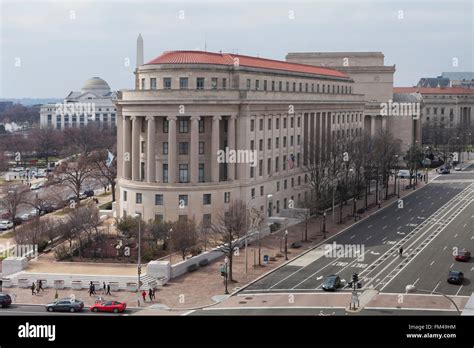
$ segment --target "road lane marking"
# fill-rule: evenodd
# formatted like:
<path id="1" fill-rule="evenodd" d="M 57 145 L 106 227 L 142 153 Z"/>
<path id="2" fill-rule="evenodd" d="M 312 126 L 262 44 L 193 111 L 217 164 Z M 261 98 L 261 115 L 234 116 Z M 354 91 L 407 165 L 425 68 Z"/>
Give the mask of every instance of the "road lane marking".
<path id="1" fill-rule="evenodd" d="M 432 291 L 433 292 L 435 292 L 437 288 L 440 284 L 440 281 L 438 281 L 437 285 L 435 287 Z"/>
<path id="2" fill-rule="evenodd" d="M 368 240 L 372 238 L 372 235 L 370 235 L 370 236 L 365 239 Z"/>
<path id="3" fill-rule="evenodd" d="M 387 225 L 383 226 L 382 230 L 383 229 L 387 228 Z"/>
<path id="4" fill-rule="evenodd" d="M 433 260 L 430 264 L 431 267 L 435 262 L 435 260 Z"/>
<path id="5" fill-rule="evenodd" d="M 353 235 L 350 237 L 351 241 L 354 237 L 355 239 L 355 235 Z"/>
<path id="6" fill-rule="evenodd" d="M 456 292 L 455 296 L 457 296 L 461 290 L 463 286 L 462 284 L 461 286 L 457 292 Z"/>
<path id="7" fill-rule="evenodd" d="M 455 234 L 454 237 L 455 238 L 459 235 L 457 234 Z"/>
<path id="8" fill-rule="evenodd" d="M 452 265 L 450 267 L 451 269 L 454 265 L 454 264 L 453 262 Z"/>
<path id="9" fill-rule="evenodd" d="M 381 240 L 384 241 L 389 237 L 385 237 Z"/>
<path id="10" fill-rule="evenodd" d="M 416 285 L 416 284 L 419 280 L 421 278 L 417 278 L 417 280 L 412 284 L 415 285 Z"/>
<path id="11" fill-rule="evenodd" d="M 395 219 L 398 220 L 402 217 L 400 216 L 399 216 Z"/>
<path id="12" fill-rule="evenodd" d="M 447 249 L 447 246 L 446 246 L 442 249 L 445 250 Z"/>
<path id="13" fill-rule="evenodd" d="M 370 228 L 374 225 L 369 225 L 368 228 Z"/>

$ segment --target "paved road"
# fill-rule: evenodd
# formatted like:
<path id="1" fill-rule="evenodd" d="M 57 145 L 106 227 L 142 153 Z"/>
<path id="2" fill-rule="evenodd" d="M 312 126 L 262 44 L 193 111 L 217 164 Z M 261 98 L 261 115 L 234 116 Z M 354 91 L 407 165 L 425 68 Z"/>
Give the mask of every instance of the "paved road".
<path id="1" fill-rule="evenodd" d="M 471 269 L 472 263 L 454 267 L 465 271 L 466 280 L 463 287 L 444 284 L 447 272 L 453 262 L 452 246 L 464 246 L 473 248 L 472 237 L 472 219 L 474 192 L 474 172 L 459 174 L 467 177 L 469 182 L 442 182 L 437 179 L 437 183 L 428 185 L 403 198 L 403 207 L 399 207 L 397 202 L 369 217 L 327 241 L 326 246 L 322 246 L 305 254 L 263 278 L 245 289 L 243 293 L 282 292 L 311 292 L 320 291 L 325 277 L 332 274 L 338 274 L 342 279 L 349 280 L 354 272 L 358 273 L 364 288 L 374 287 L 380 290 L 390 292 L 403 292 L 406 285 L 420 277 L 419 286 L 428 286 L 431 291 L 439 281 L 439 290 L 445 291 L 449 294 L 470 295 L 474 289 L 471 281 L 474 277 Z M 347 250 L 342 255 L 325 253 L 333 242 L 346 247 L 359 248 L 363 257 L 358 257 Z M 405 250 L 404 257 L 399 257 L 398 250 L 402 245 Z M 430 265 L 434 259 L 435 263 Z"/>
<path id="2" fill-rule="evenodd" d="M 9 307 L 5 308 L 0 308 L 0 316 L 12 316 L 25 315 L 46 316 L 63 315 L 80 316 L 91 315 L 95 316 L 99 315 L 112 316 L 131 315 L 129 314 L 136 313 L 139 309 L 137 308 L 131 308 L 127 309 L 124 313 L 119 314 L 109 313 L 93 313 L 89 311 L 89 307 L 85 307 L 84 311 L 75 313 L 61 312 L 55 312 L 51 313 L 46 311 L 44 305 L 29 305 L 13 304 Z"/>

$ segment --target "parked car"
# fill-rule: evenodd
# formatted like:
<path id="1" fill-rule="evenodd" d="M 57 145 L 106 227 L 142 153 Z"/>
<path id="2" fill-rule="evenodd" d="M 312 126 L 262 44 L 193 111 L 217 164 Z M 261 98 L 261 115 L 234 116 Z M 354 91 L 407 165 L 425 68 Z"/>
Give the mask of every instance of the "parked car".
<path id="1" fill-rule="evenodd" d="M 42 210 L 45 214 L 50 213 L 55 211 L 55 208 L 51 205 L 47 205 L 43 206 Z"/>
<path id="2" fill-rule="evenodd" d="M 465 262 L 469 262 L 471 257 L 471 253 L 465 249 L 458 251 L 458 252 L 456 256 L 455 255 L 455 259 L 456 261 Z"/>
<path id="3" fill-rule="evenodd" d="M 10 306 L 12 302 L 12 300 L 9 294 L 4 293 L 0 293 L 0 306 L 3 308 Z"/>
<path id="4" fill-rule="evenodd" d="M 13 228 L 13 222 L 9 220 L 0 220 L 0 230 L 7 230 L 11 228 Z"/>
<path id="5" fill-rule="evenodd" d="M 16 216 L 13 220 L 14 225 L 17 226 L 22 224 L 23 220 L 21 218 L 17 217 Z"/>
<path id="6" fill-rule="evenodd" d="M 65 298 L 66 299 L 61 299 L 56 301 L 52 303 L 47 304 L 45 307 L 48 312 L 58 311 L 75 313 L 74 312 L 82 311 L 84 307 L 84 302 L 80 300 L 75 299 Z"/>
<path id="7" fill-rule="evenodd" d="M 31 215 L 27 213 L 25 213 L 20 216 L 21 220 L 25 221 L 24 222 L 28 221 L 31 217 Z"/>
<path id="8" fill-rule="evenodd" d="M 93 312 L 110 312 L 117 313 L 125 311 L 126 307 L 126 303 L 122 303 L 117 301 L 104 301 L 102 302 L 94 304 L 96 305 L 91 306 L 90 310 Z"/>
<path id="9" fill-rule="evenodd" d="M 441 168 L 440 170 L 440 174 L 450 174 L 450 170 L 447 168 Z"/>
<path id="10" fill-rule="evenodd" d="M 464 275 L 463 272 L 457 271 L 450 271 L 448 275 L 447 282 L 453 284 L 461 285 L 462 284 L 464 279 Z"/>
<path id="11" fill-rule="evenodd" d="M 322 289 L 328 291 L 334 291 L 338 288 L 339 288 L 341 284 L 340 277 L 337 275 L 329 275 L 325 280 L 322 286 Z"/>
<path id="12" fill-rule="evenodd" d="M 94 190 L 90 189 L 89 190 L 85 190 L 83 193 L 87 196 L 85 197 L 93 197 L 94 195 Z"/>
<path id="13" fill-rule="evenodd" d="M 461 171 L 461 167 L 457 166 L 453 169 L 456 171 Z"/>
<path id="14" fill-rule="evenodd" d="M 410 177 L 410 171 L 408 170 L 399 170 L 397 176 L 400 178 L 405 178 L 409 179 Z M 414 174 L 412 174 L 412 178 L 414 178 Z"/>

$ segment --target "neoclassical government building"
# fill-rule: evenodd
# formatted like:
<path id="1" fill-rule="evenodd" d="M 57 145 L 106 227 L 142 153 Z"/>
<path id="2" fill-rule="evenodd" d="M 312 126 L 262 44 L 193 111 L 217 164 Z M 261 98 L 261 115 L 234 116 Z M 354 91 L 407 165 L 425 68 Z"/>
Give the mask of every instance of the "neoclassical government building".
<path id="1" fill-rule="evenodd" d="M 193 218 L 208 227 L 233 199 L 240 199 L 268 216 L 277 215 L 293 201 L 297 207 L 311 191 L 305 180 L 303 165 L 310 146 L 321 153 L 326 153 L 332 138 L 339 136 L 354 136 L 362 134 L 364 126 L 364 95 L 355 92 L 353 79 L 343 72 L 328 68 L 234 54 L 197 51 L 170 51 L 142 65 L 142 55 L 138 54 L 135 89 L 118 91 L 116 103 L 118 140 L 118 182 L 119 198 L 114 209 L 118 217 L 139 213 L 145 220 L 160 219 L 173 221 L 183 217 Z M 219 163 L 218 150 L 256 151 L 256 163 Z"/>

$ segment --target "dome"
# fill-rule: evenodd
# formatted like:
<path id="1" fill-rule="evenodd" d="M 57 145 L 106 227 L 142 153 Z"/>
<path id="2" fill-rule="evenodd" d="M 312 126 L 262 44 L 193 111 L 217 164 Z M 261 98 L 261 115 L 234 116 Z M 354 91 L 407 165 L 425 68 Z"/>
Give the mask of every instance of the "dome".
<path id="1" fill-rule="evenodd" d="M 105 95 L 109 93 L 110 91 L 110 87 L 107 82 L 99 77 L 92 77 L 86 81 L 82 88 L 82 92 L 84 93 L 88 92 L 92 92 L 99 95 Z"/>

